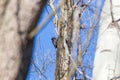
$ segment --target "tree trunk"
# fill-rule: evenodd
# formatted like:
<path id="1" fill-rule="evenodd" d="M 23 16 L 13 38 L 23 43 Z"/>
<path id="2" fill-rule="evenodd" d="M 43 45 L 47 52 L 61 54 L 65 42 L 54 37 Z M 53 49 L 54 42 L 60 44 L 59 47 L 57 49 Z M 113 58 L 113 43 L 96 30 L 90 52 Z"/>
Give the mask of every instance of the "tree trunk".
<path id="1" fill-rule="evenodd" d="M 59 23 L 60 23 L 60 27 L 59 32 L 57 44 L 57 54 L 56 69 L 55 80 L 70 80 L 70 76 L 71 77 L 69 74 L 70 68 L 70 63 L 71 63 L 70 59 L 72 44 L 71 40 L 72 38 L 73 23 L 72 22 L 73 16 L 73 12 L 72 8 L 73 2 L 72 0 L 66 0 L 64 5 L 62 6 L 61 11 L 61 17 Z"/>
<path id="2" fill-rule="evenodd" d="M 42 9 L 46 2 L 46 0 L 0 0 L 0 39 L 1 37 L 0 42 L 0 80 L 25 80 L 30 62 L 30 60 L 32 53 L 32 40 L 28 40 L 27 37 L 28 33 L 36 26 L 40 14 Z"/>
<path id="3" fill-rule="evenodd" d="M 119 22 L 116 20 L 120 18 L 119 11 L 120 13 L 120 9 L 119 4 L 120 6 L 119 0 L 109 0 L 105 0 L 105 2 L 102 13 L 101 17 L 99 33 L 98 38 L 97 46 L 95 56 L 93 72 L 93 80 L 119 80 L 120 78 L 119 79 L 120 73 L 120 28 L 119 26 L 120 22 Z M 112 1 L 112 5 L 111 6 L 111 1 Z M 113 17 L 111 16 L 113 13 Z M 112 13 L 111 11 L 112 9 Z"/>

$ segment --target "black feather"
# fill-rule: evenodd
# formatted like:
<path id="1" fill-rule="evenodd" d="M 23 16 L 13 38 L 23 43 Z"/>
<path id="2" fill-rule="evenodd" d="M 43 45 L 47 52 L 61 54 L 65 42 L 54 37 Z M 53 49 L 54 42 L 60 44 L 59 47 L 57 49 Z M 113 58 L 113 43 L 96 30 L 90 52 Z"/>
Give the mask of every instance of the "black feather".
<path id="1" fill-rule="evenodd" d="M 57 38 L 54 37 L 51 39 L 53 44 L 56 49 L 57 47 Z"/>

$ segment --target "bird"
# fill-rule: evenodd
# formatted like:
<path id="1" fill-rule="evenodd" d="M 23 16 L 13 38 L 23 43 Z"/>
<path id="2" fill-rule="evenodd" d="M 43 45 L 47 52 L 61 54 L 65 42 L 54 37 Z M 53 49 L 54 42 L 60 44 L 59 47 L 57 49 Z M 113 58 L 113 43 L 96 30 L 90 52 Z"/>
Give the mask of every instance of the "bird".
<path id="1" fill-rule="evenodd" d="M 53 44 L 56 49 L 57 47 L 57 38 L 53 37 L 54 38 L 51 38 Z"/>

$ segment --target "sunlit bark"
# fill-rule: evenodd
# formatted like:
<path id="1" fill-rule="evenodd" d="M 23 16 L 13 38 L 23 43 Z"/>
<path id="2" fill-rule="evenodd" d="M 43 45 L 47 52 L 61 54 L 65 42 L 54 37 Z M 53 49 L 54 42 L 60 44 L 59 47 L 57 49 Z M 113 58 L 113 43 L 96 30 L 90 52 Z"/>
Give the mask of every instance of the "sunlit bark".
<path id="1" fill-rule="evenodd" d="M 71 61 L 70 60 L 71 51 L 72 43 L 71 41 L 72 37 L 72 28 L 73 26 L 72 21 L 73 15 L 72 4 L 73 6 L 72 0 L 66 0 L 65 4 L 62 6 L 61 11 L 61 16 L 59 24 L 60 22 L 60 26 L 57 44 L 57 58 L 56 69 L 55 80 L 70 80 L 71 76 L 69 76 L 70 66 Z"/>
<path id="2" fill-rule="evenodd" d="M 116 20 L 120 18 L 120 9 L 119 4 L 120 6 L 119 0 L 109 0 L 105 0 L 105 2 L 102 13 L 100 22 L 100 26 L 97 45 L 95 56 L 94 66 L 93 73 L 93 80 L 115 80 L 119 80 L 120 78 L 118 79 L 117 78 L 119 75 L 120 77 L 120 35 L 119 22 L 116 22 Z M 109 1 L 112 1 L 112 5 L 111 6 L 111 2 Z M 113 15 L 113 20 L 112 18 Z"/>

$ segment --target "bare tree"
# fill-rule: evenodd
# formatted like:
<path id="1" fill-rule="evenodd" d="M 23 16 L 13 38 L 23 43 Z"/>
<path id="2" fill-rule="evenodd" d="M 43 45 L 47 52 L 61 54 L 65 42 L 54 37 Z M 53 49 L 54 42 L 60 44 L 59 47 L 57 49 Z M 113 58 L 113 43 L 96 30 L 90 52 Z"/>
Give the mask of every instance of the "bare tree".
<path id="1" fill-rule="evenodd" d="M 56 61 L 56 65 L 55 80 L 69 80 L 73 77 L 71 76 L 75 76 L 77 70 L 82 76 L 83 74 L 84 80 L 88 79 L 86 78 L 90 79 L 90 77 L 86 75 L 84 70 L 84 66 L 82 62 L 82 58 L 83 54 L 81 53 L 83 53 L 81 48 L 80 35 L 80 29 L 84 28 L 83 27 L 80 23 L 81 18 L 83 13 L 84 13 L 85 9 L 88 8 L 89 3 L 90 5 L 91 0 L 89 0 L 86 4 L 82 2 L 79 0 L 74 3 L 73 0 L 69 0 L 63 1 L 63 3 L 61 7 L 60 19 L 58 21 L 58 17 L 57 12 L 56 12 L 52 3 L 52 0 L 49 1 L 51 1 L 50 5 L 54 13 L 55 17 L 55 21 L 57 28 L 58 37 L 55 41 L 54 43 L 56 43 L 55 47 L 57 47 L 57 51 L 56 55 L 57 55 Z M 77 41 L 77 53 L 78 55 L 76 59 L 74 60 L 72 56 L 73 46 Z M 93 26 L 91 33 L 92 33 L 93 29 L 94 31 L 95 26 L 93 23 L 92 27 Z M 81 72 L 78 68 L 78 66 L 81 66 Z M 91 34 L 87 36 L 89 36 L 89 38 L 92 36 L 92 34 Z M 77 4 L 81 3 L 80 6 Z M 88 41 L 87 44 L 89 43 Z M 89 39 L 87 39 L 89 40 L 91 39 Z"/>
<path id="2" fill-rule="evenodd" d="M 32 53 L 32 39 L 28 39 L 28 35 L 31 30 L 35 27 L 38 21 L 40 13 L 41 13 L 42 9 L 45 4 L 47 0 L 0 0 L 0 80 L 25 80 L 27 73 L 30 62 L 31 57 Z"/>
<path id="3" fill-rule="evenodd" d="M 70 80 L 72 76 L 75 76 L 76 71 L 83 75 L 84 79 L 85 80 L 88 78 L 89 79 L 90 79 L 89 76 L 86 75 L 84 70 L 84 66 L 82 62 L 82 58 L 85 54 L 89 45 L 92 34 L 95 28 L 98 21 L 99 10 L 100 11 L 102 11 L 102 14 L 100 24 L 99 35 L 96 52 L 95 57 L 93 75 L 93 80 L 110 80 L 119 79 L 120 73 L 120 67 L 119 69 L 120 64 L 119 51 L 120 53 L 119 44 L 120 46 L 119 33 L 119 20 L 120 22 L 119 15 L 119 5 L 120 5 L 118 0 L 106 0 L 105 3 L 103 10 L 103 12 L 100 8 L 101 3 L 98 3 L 98 8 L 96 8 L 96 13 L 94 17 L 95 18 L 93 23 L 92 26 L 91 25 L 86 41 L 85 48 L 82 52 L 80 41 L 80 29 L 83 28 L 81 24 L 79 24 L 79 19 L 81 22 L 81 17 L 84 12 L 85 9 L 88 8 L 89 4 L 91 1 L 92 0 L 88 0 L 88 4 L 82 4 L 79 7 L 83 9 L 79 11 L 78 6 L 79 0 L 75 3 L 71 0 L 64 0 L 61 6 L 61 11 L 60 18 L 58 21 L 58 16 L 56 10 L 53 5 L 54 4 L 50 4 L 51 7 L 54 15 L 56 20 L 55 21 L 57 27 L 58 39 L 54 40 L 58 43 L 57 44 L 55 47 L 57 47 L 57 58 L 56 67 L 55 80 Z M 77 46 L 78 52 L 78 56 L 76 60 L 73 60 L 72 56 L 72 52 L 74 41 L 75 40 L 76 40 L 78 44 Z M 79 64 L 82 68 L 81 73 L 78 68 Z M 81 0 L 82 1 L 81 3 L 85 2 L 83 1 L 85 0 Z M 48 20 L 50 18 L 49 16 Z M 72 69 L 72 74 L 71 72 Z M 75 12 L 75 16 L 74 14 Z M 77 14 L 77 18 L 76 16 Z M 106 17 L 107 15 L 107 19 Z"/>

